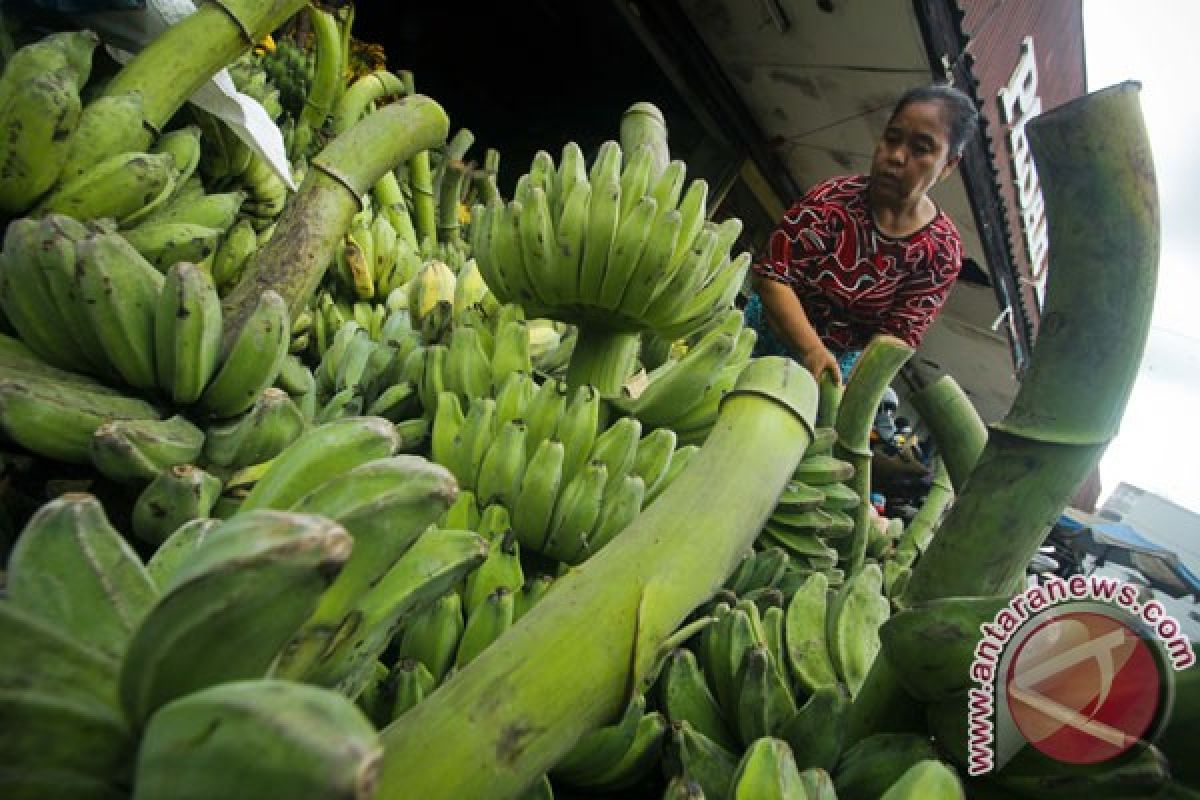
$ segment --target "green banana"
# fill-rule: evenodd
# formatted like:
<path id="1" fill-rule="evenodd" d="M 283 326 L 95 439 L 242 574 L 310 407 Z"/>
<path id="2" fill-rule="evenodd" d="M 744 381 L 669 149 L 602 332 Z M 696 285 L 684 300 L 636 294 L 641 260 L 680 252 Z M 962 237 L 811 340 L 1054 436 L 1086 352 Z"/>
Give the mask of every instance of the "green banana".
<path id="1" fill-rule="evenodd" d="M 513 591 L 503 585 L 493 591 L 471 612 L 467 614 L 465 626 L 456 654 L 455 666 L 460 669 L 464 667 L 513 624 Z"/>
<path id="2" fill-rule="evenodd" d="M 214 423 L 205 430 L 203 453 L 206 463 L 235 470 L 273 459 L 305 431 L 307 424 L 302 411 L 286 392 L 274 387 L 268 387 L 261 392 L 250 411 L 229 421 Z"/>
<path id="3" fill-rule="evenodd" d="M 496 436 L 483 457 L 475 483 L 475 493 L 478 501 L 483 507 L 498 502 L 510 508 L 515 507 L 526 463 L 526 427 L 523 420 L 515 419 L 508 422 L 498 429 Z"/>
<path id="4" fill-rule="evenodd" d="M 483 396 L 491 393 L 493 382 L 493 370 L 490 358 L 480 342 L 480 337 L 476 329 L 460 325 L 452 334 L 446 355 L 445 380 L 446 388 L 457 393 L 466 402 L 472 397 Z"/>
<path id="5" fill-rule="evenodd" d="M 837 684 L 816 689 L 792 719 L 782 729 L 779 734 L 790 746 L 801 769 L 819 768 L 827 771 L 832 770 L 837 763 L 844 745 L 851 702 L 850 697 L 844 686 Z"/>
<path id="6" fill-rule="evenodd" d="M 605 464 L 608 470 L 608 489 L 610 490 L 619 485 L 632 470 L 641 433 L 641 423 L 634 417 L 621 417 L 595 438 L 588 457 L 592 461 L 599 461 Z"/>
<path id="7" fill-rule="evenodd" d="M 600 514 L 607 478 L 607 468 L 602 462 L 594 461 L 588 463 L 574 478 L 567 480 L 564 469 L 564 487 L 556 503 L 547 535 L 540 549 L 543 554 L 567 563 L 579 563 L 588 553 L 587 535 L 593 529 Z"/>
<path id="8" fill-rule="evenodd" d="M 400 659 L 388 674 L 387 680 L 391 687 L 394 697 L 389 713 L 389 721 L 393 721 L 417 704 L 436 688 L 437 681 L 422 662 L 411 659 Z"/>
<path id="9" fill-rule="evenodd" d="M 36 211 L 37 215 L 59 213 L 84 221 L 103 218 L 113 218 L 120 222 L 152 202 L 158 201 L 178 183 L 179 175 L 172 156 L 166 153 L 124 152 L 101 160 L 77 177 L 59 184 L 42 200 Z"/>
<path id="10" fill-rule="evenodd" d="M 319 659 L 305 674 L 305 681 L 336 688 L 348 696 L 356 697 L 370 677 L 374 662 L 389 644 L 400 622 L 408 613 L 449 590 L 486 557 L 488 546 L 486 540 L 470 531 L 436 530 L 419 537 L 404 555 L 366 592 L 360 595 L 346 619 L 346 626 L 338 632 L 321 653 Z"/>
<path id="11" fill-rule="evenodd" d="M 609 401 L 621 410 L 638 418 L 647 428 L 672 427 L 672 421 L 681 407 L 689 408 L 703 392 L 705 387 L 730 357 L 736 340 L 725 332 L 713 331 L 692 348 L 679 361 L 670 361 L 649 375 L 649 382 L 644 391 L 634 399 L 621 398 Z"/>
<path id="12" fill-rule="evenodd" d="M 148 722 L 138 754 L 133 793 L 134 800 L 182 800 L 234 796 L 250 798 L 287 797 L 296 800 L 317 800 L 321 798 L 365 798 L 371 795 L 382 754 L 378 733 L 353 702 L 334 692 L 303 684 L 274 680 L 233 681 L 197 691 L 162 707 Z"/>
<path id="13" fill-rule="evenodd" d="M 621 219 L 622 191 L 620 176 L 621 149 L 616 142 L 609 141 L 602 144 L 590 171 L 589 178 L 592 193 L 582 262 L 579 273 L 579 298 L 594 302 L 600 295 L 606 276 L 608 264 Z"/>
<path id="14" fill-rule="evenodd" d="M 647 506 L 654 501 L 686 467 L 690 461 L 700 449 L 698 445 L 686 445 L 675 450 L 672 454 L 666 473 L 662 478 L 652 489 L 648 489 L 643 505 Z"/>
<path id="15" fill-rule="evenodd" d="M 785 639 L 787 643 L 788 662 L 794 678 L 799 685 L 811 692 L 835 685 L 838 680 L 830 653 L 826 631 L 829 614 L 827 595 L 829 581 L 823 573 L 817 572 L 811 575 L 793 596 L 788 606 L 785 622 Z"/>
<path id="16" fill-rule="evenodd" d="M 601 510 L 593 527 L 587 536 L 585 556 L 600 550 L 621 533 L 640 514 L 645 496 L 645 484 L 639 475 L 628 474 L 616 485 L 609 479 L 602 501 Z"/>
<path id="17" fill-rule="evenodd" d="M 242 512 L 213 530 L 192 552 L 192 558 L 164 587 L 162 597 L 145 617 L 130 640 L 122 659 L 119 688 L 122 705 L 130 719 L 143 724 L 156 709 L 176 698 L 217 683 L 263 676 L 282 648 L 315 607 L 322 592 L 350 554 L 352 540 L 343 527 L 325 518 L 275 511 Z"/>
<path id="18" fill-rule="evenodd" d="M 881 800 L 965 800 L 966 796 L 961 782 L 954 770 L 942 762 L 935 760 L 924 760 L 913 765 L 881 796 Z"/>
<path id="19" fill-rule="evenodd" d="M 29 690 L 118 710 L 119 706 L 116 699 L 116 661 L 109 655 L 81 641 L 59 625 L 22 608 L 12 601 L 0 601 L 0 638 L 6 657 L 0 665 L 0 691 Z"/>
<path id="20" fill-rule="evenodd" d="M 463 442 L 461 436 L 465 420 L 458 396 L 450 391 L 443 391 L 439 396 L 437 405 L 433 417 L 431 432 L 431 456 L 434 461 L 446 467 L 456 476 L 464 475 L 465 469 L 459 457 L 463 454 Z"/>
<path id="21" fill-rule="evenodd" d="M 485 456 L 491 444 L 495 439 L 495 421 L 496 403 L 491 397 L 473 398 L 461 428 L 462 450 L 456 461 L 462 472 L 456 475 L 460 485 L 475 492 L 478 497 L 476 480 L 479 474 Z"/>
<path id="22" fill-rule="evenodd" d="M 555 300 L 549 292 L 557 283 L 554 271 L 556 265 L 555 250 L 555 232 L 547 193 L 539 186 L 532 186 L 527 200 L 522 200 L 521 210 L 517 221 L 518 225 L 524 266 L 533 293 L 540 302 L 548 304 Z"/>
<path id="23" fill-rule="evenodd" d="M 664 280 L 664 274 L 675 247 L 682 225 L 682 214 L 672 207 L 664 212 L 660 202 L 657 216 L 652 222 L 647 241 L 620 301 L 619 311 L 634 319 L 640 319 L 651 301 L 653 291 L 660 281 Z"/>
<path id="24" fill-rule="evenodd" d="M 858 693 L 880 648 L 879 628 L 889 618 L 890 604 L 882 592 L 882 572 L 878 564 L 869 563 L 852 576 L 838 591 L 828 610 L 827 626 L 830 657 L 835 670 L 854 698 Z"/>
<path id="25" fill-rule="evenodd" d="M 202 156 L 201 141 L 202 132 L 198 126 L 190 125 L 161 134 L 152 146 L 152 152 L 170 154 L 180 175 L 180 184 L 190 179 L 198 167 Z"/>
<path id="26" fill-rule="evenodd" d="M 832 483 L 845 483 L 854 477 L 855 471 L 851 463 L 826 455 L 807 455 L 801 460 L 793 474 L 793 479 L 810 486 L 819 488 Z"/>
<path id="27" fill-rule="evenodd" d="M 695 656 L 689 649 L 677 648 L 668 655 L 664 671 L 660 679 L 660 703 L 671 722 L 678 722 L 685 719 L 696 729 L 715 743 L 732 752 L 739 750 L 739 744 L 731 733 L 722 713 L 706 682 Z"/>
<path id="28" fill-rule="evenodd" d="M 262 293 L 255 307 L 212 378 L 198 399 L 197 405 L 206 413 L 219 418 L 229 417 L 245 411 L 253 406 L 262 390 L 275 383 L 288 349 L 290 323 L 286 303 L 278 293 L 268 289 Z"/>
<path id="29" fill-rule="evenodd" d="M 900 610 L 879 628 L 879 635 L 882 652 L 897 679 L 913 697 L 922 702 L 933 702 L 944 699 L 967 689 L 972 683 L 971 669 L 976 647 L 981 638 L 980 626 L 993 620 L 996 614 L 1009 605 L 1009 596 L 941 598 Z"/>
<path id="30" fill-rule="evenodd" d="M 441 596 L 409 619 L 400 638 L 398 652 L 402 658 L 413 659 L 424 665 L 437 683 L 445 679 L 453 666 L 456 653 L 465 625 L 461 595 L 452 591 Z"/>
<path id="31" fill-rule="evenodd" d="M 155 311 L 164 281 L 163 276 L 142 258 L 118 233 L 97 233 L 84 238 L 77 246 L 76 279 L 78 294 L 94 333 L 111 365 L 130 386 L 146 390 L 157 385 L 155 361 Z"/>
<path id="32" fill-rule="evenodd" d="M 736 710 L 737 727 L 743 743 L 748 746 L 758 739 L 777 735 L 796 714 L 795 702 L 783 673 L 772 657 L 769 649 L 764 642 L 746 651 L 737 678 L 738 684 Z"/>
<path id="33" fill-rule="evenodd" d="M 818 768 L 810 768 L 802 771 L 800 777 L 810 800 L 839 800 L 830 774 L 826 770 Z"/>
<path id="34" fill-rule="evenodd" d="M 787 743 L 776 738 L 762 737 L 751 743 L 742 757 L 732 781 L 730 796 L 733 800 L 807 800 L 808 794 L 802 783 L 793 755 Z"/>
<path id="35" fill-rule="evenodd" d="M 219 243 L 213 257 L 211 269 L 213 280 L 219 290 L 226 291 L 236 285 L 251 257 L 258 249 L 257 235 L 250 220 L 243 218 L 234 223 Z"/>
<path id="36" fill-rule="evenodd" d="M 524 420 L 530 403 L 537 388 L 528 372 L 511 372 L 496 384 L 496 424 L 501 427 L 511 420 L 520 418 Z"/>
<path id="37" fill-rule="evenodd" d="M 276 666 L 276 676 L 300 679 L 339 632 L 354 624 L 351 616 L 356 604 L 447 510 L 457 490 L 450 472 L 417 456 L 392 456 L 363 463 L 322 483 L 291 505 L 292 512 L 325 516 L 343 526 L 353 536 L 354 550 Z"/>
<path id="38" fill-rule="evenodd" d="M 580 174 L 566 192 L 565 199 L 556 223 L 554 261 L 546 291 L 561 303 L 577 303 L 581 301 L 580 288 L 580 270 L 587 236 L 592 189 L 585 176 Z"/>
<path id="39" fill-rule="evenodd" d="M 546 574 L 540 574 L 527 579 L 519 591 L 514 594 L 514 623 L 541 601 L 554 584 L 554 576 Z"/>
<path id="40" fill-rule="evenodd" d="M 158 385 L 177 403 L 187 405 L 197 400 L 215 371 L 219 357 L 222 326 L 220 300 L 215 287 L 206 273 L 193 263 L 179 262 L 167 271 L 155 308 L 154 322 L 155 364 Z"/>
<path id="41" fill-rule="evenodd" d="M 669 428 L 658 428 L 643 436 L 638 443 L 631 472 L 643 479 L 647 498 L 656 489 L 668 470 L 676 442 L 675 432 Z"/>
<path id="42" fill-rule="evenodd" d="M 620 307 L 624 295 L 650 238 L 652 228 L 658 209 L 657 203 L 653 197 L 641 196 L 628 212 L 622 209 L 619 226 L 613 241 L 599 295 L 592 301 L 607 310 L 615 310 Z M 622 204 L 629 196 L 622 186 Z"/>
<path id="43" fill-rule="evenodd" d="M 589 776 L 586 786 L 590 792 L 603 792 L 610 793 L 628 789 L 643 781 L 659 761 L 668 726 L 666 718 L 661 712 L 655 711 L 643 715 L 639 721 L 629 748 L 607 768 Z"/>
<path id="44" fill-rule="evenodd" d="M 530 340 L 527 322 L 522 319 L 510 319 L 497 325 L 495 337 L 495 345 L 491 361 L 491 370 L 492 386 L 498 386 L 511 373 L 516 372 L 531 374 L 533 369 L 530 352 Z"/>
<path id="45" fill-rule="evenodd" d="M 527 425 L 527 435 L 526 440 L 527 452 L 530 458 L 542 442 L 554 436 L 565 410 L 568 390 L 565 384 L 552 379 L 546 379 L 536 390 L 528 405 L 524 418 Z"/>
<path id="46" fill-rule="evenodd" d="M 204 433 L 181 414 L 163 420 L 113 420 L 100 425 L 93 434 L 90 452 L 92 463 L 105 476 L 115 481 L 137 485 L 143 485 L 153 480 L 167 468 L 195 462 L 204 444 Z"/>
<path id="47" fill-rule="evenodd" d="M 133 532 L 142 541 L 159 545 L 187 522 L 208 518 L 220 495 L 222 485 L 219 479 L 194 466 L 184 464 L 165 469 L 142 490 L 134 504 L 131 521 Z"/>
<path id="48" fill-rule="evenodd" d="M 599 393 L 594 387 L 585 384 L 576 388 L 565 407 L 555 430 L 555 437 L 564 444 L 565 452 L 563 475 L 564 484 L 568 484 L 589 460 L 589 455 L 596 439 L 599 426 L 600 398 Z"/>
<path id="49" fill-rule="evenodd" d="M 568 753 L 551 769 L 550 774 L 553 779 L 570 785 L 585 787 L 591 785 L 597 776 L 610 769 L 627 753 L 633 744 L 641 721 L 646 713 L 646 697 L 637 693 L 623 709 L 620 717 L 614 723 L 597 728 L 581 736 Z"/>
<path id="50" fill-rule="evenodd" d="M 191 559 L 193 550 L 201 545 L 210 533 L 222 522 L 217 519 L 206 518 L 191 520 L 181 525 L 159 545 L 150 559 L 146 563 L 146 570 L 160 591 L 166 585 L 173 580 L 175 574 Z"/>
<path id="51" fill-rule="evenodd" d="M 8 87 L 0 115 L 0 210 L 13 217 L 24 211 L 54 186 L 59 177 L 71 134 L 78 124 L 81 112 L 79 85 L 86 76 L 79 76 L 70 66 L 65 66 Z"/>
<path id="52" fill-rule="evenodd" d="M 565 457 L 565 449 L 562 443 L 554 439 L 545 439 L 539 444 L 526 465 L 513 508 L 512 520 L 514 532 L 520 542 L 532 550 L 540 550 L 550 530 L 556 500 L 563 485 L 562 467 Z"/>
<path id="53" fill-rule="evenodd" d="M 0 758 L 7 767 L 0 771 L 0 790 L 5 798 L 16 800 L 40 800 L 51 797 L 67 797 L 85 800 L 115 800 L 129 795 L 121 777 L 128 769 L 137 744 L 120 712 L 107 706 L 57 692 L 46 692 L 23 687 L 12 689 L 0 689 L 0 716 L 4 721 L 5 736 L 0 736 Z"/>
<path id="54" fill-rule="evenodd" d="M 838 798 L 846 800 L 866 800 L 870 798 L 879 798 L 915 764 L 925 760 L 936 760 L 938 756 L 933 745 L 927 737 L 911 733 L 879 733 L 868 736 L 852 745 L 842 754 L 833 777 Z"/>
<path id="55" fill-rule="evenodd" d="M 36 616 L 111 658 L 119 658 L 128 640 L 156 600 L 158 592 L 141 561 L 122 536 L 111 526 L 100 503 L 91 494 L 67 493 L 45 504 L 34 514 L 15 543 L 8 561 L 7 596 L 15 606 Z"/>
<path id="56" fill-rule="evenodd" d="M 464 613 L 470 615 L 497 589 L 503 587 L 515 594 L 521 589 L 525 581 L 520 559 L 520 551 L 519 544 L 511 528 L 505 527 L 491 534 L 488 555 L 484 562 L 475 570 L 468 575 L 462 595 Z M 487 531 L 480 530 L 480 534 L 487 535 Z"/>
<path id="57" fill-rule="evenodd" d="M 665 752 L 665 768 L 668 774 L 682 775 L 695 781 L 701 788 L 705 797 L 726 798 L 730 796 L 739 759 L 732 753 L 714 742 L 693 727 L 689 721 L 683 720 L 671 723 L 669 744 Z"/>

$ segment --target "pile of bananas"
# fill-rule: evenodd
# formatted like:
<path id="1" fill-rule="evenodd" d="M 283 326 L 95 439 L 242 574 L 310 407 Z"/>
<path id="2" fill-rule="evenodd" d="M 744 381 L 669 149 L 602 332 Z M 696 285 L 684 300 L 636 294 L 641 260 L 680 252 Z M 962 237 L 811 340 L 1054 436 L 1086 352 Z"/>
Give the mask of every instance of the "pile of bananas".
<path id="1" fill-rule="evenodd" d="M 719 225 L 707 222 L 707 183 L 697 178 L 684 193 L 685 168 L 682 162 L 671 162 L 659 175 L 653 174 L 653 151 L 647 145 L 625 154 L 618 142 L 605 142 L 589 170 L 579 146 L 569 141 L 557 166 L 546 152 L 536 154 L 529 172 L 518 180 L 512 201 L 474 206 L 471 242 L 478 264 L 490 288 L 503 301 L 521 303 L 529 313 L 605 330 L 634 331 L 653 329 L 674 340 L 701 328 L 733 304 L 751 260 L 748 252 L 731 258 L 729 251 L 741 231 L 741 222 L 733 219 Z"/>
<path id="2" fill-rule="evenodd" d="M 59 795 L 69 774 L 71 796 L 126 797 L 132 785 L 138 797 L 205 796 L 261 784 L 297 797 L 365 796 L 380 753 L 374 727 L 351 701 L 369 680 L 399 618 L 444 593 L 487 556 L 488 542 L 473 532 L 430 528 L 456 498 L 452 476 L 419 457 L 392 455 L 399 438 L 387 420 L 360 417 L 314 428 L 282 452 L 260 478 L 238 513 L 223 521 L 201 518 L 182 525 L 143 564 L 91 494 L 65 494 L 45 505 L 31 520 L 9 558 L 6 596 L 0 603 L 0 633 L 7 656 L 0 668 L 6 725 L 5 755 L 21 767 L 5 777 L 7 797 Z M 270 756 L 246 743 L 270 738 Z M 195 737 L 195 731 L 216 729 L 219 735 Z"/>

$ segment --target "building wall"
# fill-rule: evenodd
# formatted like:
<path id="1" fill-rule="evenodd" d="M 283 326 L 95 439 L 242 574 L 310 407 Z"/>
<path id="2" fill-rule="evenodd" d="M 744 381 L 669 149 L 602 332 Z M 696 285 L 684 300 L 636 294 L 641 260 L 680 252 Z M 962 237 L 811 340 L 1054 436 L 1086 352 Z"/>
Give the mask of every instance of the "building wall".
<path id="1" fill-rule="evenodd" d="M 979 81 L 977 89 L 993 146 L 995 163 L 1008 216 L 1010 238 L 1017 271 L 1022 280 L 1023 297 L 1032 322 L 1036 325 L 1046 273 L 1046 238 L 1036 173 L 1023 136 L 1023 123 L 1041 111 L 1049 110 L 1086 93 L 1082 8 L 1082 0 L 958 0 L 964 14 L 963 29 L 970 38 L 966 49 L 974 61 L 972 69 Z"/>
<path id="2" fill-rule="evenodd" d="M 1109 516 L 1115 516 L 1129 524 L 1155 542 L 1174 551 L 1189 568 L 1200 573 L 1200 515 L 1183 508 L 1156 494 L 1122 482 L 1105 502 L 1103 510 Z"/>

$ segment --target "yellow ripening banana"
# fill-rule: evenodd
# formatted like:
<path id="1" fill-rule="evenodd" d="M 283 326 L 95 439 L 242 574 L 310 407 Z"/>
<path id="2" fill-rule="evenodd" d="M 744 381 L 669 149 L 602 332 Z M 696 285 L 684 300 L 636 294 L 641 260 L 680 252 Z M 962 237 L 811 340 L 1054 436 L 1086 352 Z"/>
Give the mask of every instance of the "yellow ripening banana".
<path id="1" fill-rule="evenodd" d="M 196 401 L 214 374 L 219 359 L 222 329 L 222 316 L 218 294 L 210 278 L 201 268 L 190 262 L 184 261 L 175 264 L 167 272 L 156 306 L 154 323 L 156 370 L 159 385 L 176 403 L 186 405 Z"/>
<path id="2" fill-rule="evenodd" d="M 290 325 L 286 302 L 275 292 L 268 289 L 262 293 L 256 306 L 211 380 L 197 400 L 198 407 L 206 413 L 219 418 L 229 417 L 251 408 L 262 391 L 275 382 L 288 349 Z"/>

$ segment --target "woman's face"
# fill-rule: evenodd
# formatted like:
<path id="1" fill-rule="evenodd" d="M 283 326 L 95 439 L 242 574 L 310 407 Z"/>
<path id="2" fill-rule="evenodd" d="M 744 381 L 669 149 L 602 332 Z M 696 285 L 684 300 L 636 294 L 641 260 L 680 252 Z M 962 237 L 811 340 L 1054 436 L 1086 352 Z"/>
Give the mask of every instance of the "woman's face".
<path id="1" fill-rule="evenodd" d="M 876 146 L 872 161 L 871 176 L 872 199 L 888 205 L 903 206 L 918 202 L 937 182 L 950 173 L 961 156 L 950 154 L 948 136 L 940 104 L 934 101 L 909 103 L 892 117 Z"/>

